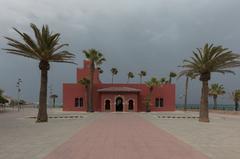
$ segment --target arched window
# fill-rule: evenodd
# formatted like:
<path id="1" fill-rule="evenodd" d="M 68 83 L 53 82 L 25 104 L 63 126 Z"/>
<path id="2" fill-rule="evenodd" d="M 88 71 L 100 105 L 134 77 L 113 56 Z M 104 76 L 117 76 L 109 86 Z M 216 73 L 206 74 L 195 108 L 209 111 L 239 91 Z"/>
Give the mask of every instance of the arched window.
<path id="1" fill-rule="evenodd" d="M 110 110 L 110 100 L 105 100 L 105 110 L 108 111 Z"/>
<path id="2" fill-rule="evenodd" d="M 134 104 L 133 100 L 129 100 L 128 103 L 128 110 L 132 111 L 134 106 L 132 105 Z"/>

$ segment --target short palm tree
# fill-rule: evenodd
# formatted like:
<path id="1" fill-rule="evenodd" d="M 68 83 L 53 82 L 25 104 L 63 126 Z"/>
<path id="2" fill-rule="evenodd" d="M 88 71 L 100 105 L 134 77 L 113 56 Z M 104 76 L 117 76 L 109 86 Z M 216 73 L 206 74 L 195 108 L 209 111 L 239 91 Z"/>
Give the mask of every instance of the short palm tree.
<path id="1" fill-rule="evenodd" d="M 52 103 L 53 104 L 52 107 L 55 108 L 56 98 L 58 98 L 58 95 L 54 94 L 50 95 L 50 98 L 53 100 Z"/>
<path id="2" fill-rule="evenodd" d="M 8 102 L 8 100 L 3 97 L 4 90 L 0 89 L 0 104 L 4 104 Z"/>
<path id="3" fill-rule="evenodd" d="M 174 72 L 170 72 L 169 75 L 169 81 L 167 82 L 171 83 L 172 82 L 172 78 L 174 78 L 178 75 Z"/>
<path id="4" fill-rule="evenodd" d="M 4 104 L 3 105 L 9 102 L 8 101 L 8 100 L 2 96 L 0 96 L 0 104 Z"/>
<path id="5" fill-rule="evenodd" d="M 105 61 L 106 61 L 106 60 L 103 55 L 102 53 L 95 49 L 90 49 L 88 50 L 84 50 L 83 52 L 86 58 L 91 62 L 90 67 L 90 73 L 89 77 L 90 75 L 89 81 L 90 79 L 89 92 L 89 104 L 88 111 L 90 112 L 94 112 L 93 103 L 93 99 L 94 101 L 93 97 L 94 89 L 93 91 L 94 87 L 93 89 L 94 82 L 93 84 L 94 77 L 94 73 L 97 67 L 98 69 L 100 65 Z"/>
<path id="6" fill-rule="evenodd" d="M 199 78 L 202 83 L 201 99 L 200 112 L 199 121 L 204 122 L 209 122 L 208 103 L 208 81 L 209 81 L 211 77 L 211 73 L 215 72 L 220 73 L 234 73 L 233 71 L 229 70 L 229 68 L 238 67 L 240 66 L 239 55 L 236 54 L 226 48 L 224 48 L 221 46 L 214 46 L 213 44 L 209 45 L 210 44 L 205 44 L 204 48 L 197 49 L 197 52 L 193 52 L 193 58 L 192 56 L 190 60 L 184 60 L 183 63 L 184 63 L 181 67 L 184 69 L 180 72 L 180 76 L 185 75 L 190 73 L 195 77 L 199 76 L 201 78 Z"/>
<path id="7" fill-rule="evenodd" d="M 165 77 L 161 77 L 163 78 L 160 78 L 159 82 L 161 83 L 159 84 L 166 84 L 168 82 Z"/>
<path id="8" fill-rule="evenodd" d="M 225 94 L 225 91 L 223 85 L 221 85 L 217 83 L 214 84 L 213 83 L 209 89 L 209 96 L 212 96 L 213 97 L 214 105 L 213 109 L 217 109 L 217 98 L 220 94 L 221 95 Z"/>
<path id="9" fill-rule="evenodd" d="M 0 95 L 1 97 L 4 92 L 4 90 L 0 89 Z"/>
<path id="10" fill-rule="evenodd" d="M 141 70 L 138 74 L 140 78 L 140 83 L 142 83 L 142 78 L 146 76 L 147 74 L 147 72 L 143 70 Z"/>
<path id="11" fill-rule="evenodd" d="M 239 107 L 240 95 L 240 89 L 238 89 L 232 92 L 232 97 L 234 101 L 235 105 L 235 111 L 238 111 Z"/>
<path id="12" fill-rule="evenodd" d="M 145 83 L 149 89 L 149 93 L 147 97 L 146 98 L 146 102 L 145 100 L 146 104 L 146 111 L 148 112 L 152 111 L 150 109 L 150 103 L 153 90 L 155 86 L 159 86 L 161 84 L 159 80 L 156 79 L 158 78 L 152 77 L 150 80 L 145 82 Z"/>
<path id="13" fill-rule="evenodd" d="M 85 87 L 86 91 L 87 106 L 87 108 L 91 107 L 89 105 L 90 102 L 89 101 L 90 98 L 89 97 L 89 90 L 90 80 L 88 78 L 84 78 L 78 81 L 78 83 L 79 83 Z"/>
<path id="14" fill-rule="evenodd" d="M 132 72 L 128 72 L 128 78 L 127 83 L 129 83 L 130 79 L 134 78 L 134 74 Z"/>
<path id="15" fill-rule="evenodd" d="M 102 68 L 98 67 L 97 69 L 100 74 L 102 74 L 104 72 Z"/>
<path id="16" fill-rule="evenodd" d="M 46 122 L 48 121 L 47 110 L 47 87 L 48 75 L 48 71 L 50 68 L 50 62 L 71 63 L 73 63 L 73 59 L 75 58 L 75 55 L 65 50 L 61 50 L 64 46 L 68 46 L 68 44 L 60 44 L 59 42 L 60 38 L 60 34 L 51 32 L 50 31 L 47 25 L 43 25 L 42 29 L 40 31 L 35 24 L 30 24 L 35 36 L 35 39 L 31 38 L 28 34 L 20 32 L 15 28 L 13 28 L 20 36 L 22 38 L 23 42 L 14 39 L 9 37 L 5 37 L 8 41 L 7 45 L 8 44 L 11 48 L 4 49 L 8 53 L 22 56 L 40 61 L 39 64 L 39 68 L 41 71 L 41 81 L 39 101 L 39 109 L 37 118 L 37 122 Z"/>
<path id="17" fill-rule="evenodd" d="M 118 71 L 117 68 L 113 68 L 111 69 L 112 77 L 112 84 L 113 82 L 114 76 L 117 75 Z"/>

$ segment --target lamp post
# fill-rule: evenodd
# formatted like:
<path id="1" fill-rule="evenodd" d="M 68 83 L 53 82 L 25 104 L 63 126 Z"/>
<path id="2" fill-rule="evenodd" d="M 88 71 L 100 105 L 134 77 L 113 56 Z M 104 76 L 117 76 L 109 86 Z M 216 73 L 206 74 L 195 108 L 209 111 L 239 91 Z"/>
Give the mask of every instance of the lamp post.
<path id="1" fill-rule="evenodd" d="M 21 87 L 22 79 L 20 78 L 18 78 L 17 85 L 16 84 L 17 90 L 17 96 L 18 100 L 17 98 L 18 102 L 18 112 L 20 109 L 20 97 Z"/>
<path id="2" fill-rule="evenodd" d="M 48 102 L 49 105 L 53 104 L 51 102 L 51 97 L 53 93 L 53 88 L 52 83 L 49 87 L 50 92 L 48 93 L 50 93 L 49 98 L 50 102 Z"/>

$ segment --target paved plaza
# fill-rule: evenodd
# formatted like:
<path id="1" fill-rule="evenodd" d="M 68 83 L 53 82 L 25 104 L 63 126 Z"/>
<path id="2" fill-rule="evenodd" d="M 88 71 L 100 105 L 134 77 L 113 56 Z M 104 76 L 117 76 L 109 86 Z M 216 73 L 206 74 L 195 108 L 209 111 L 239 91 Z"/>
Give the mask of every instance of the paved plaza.
<path id="1" fill-rule="evenodd" d="M 86 159 L 96 159 L 100 158 L 107 159 L 125 159 L 129 158 L 134 159 L 189 159 L 204 159 L 208 158 L 215 159 L 238 159 L 240 155 L 239 144 L 240 146 L 240 136 L 239 138 L 240 127 L 239 123 L 240 119 L 240 115 L 214 114 L 210 114 L 211 123 L 199 123 L 197 117 L 199 113 L 191 112 L 186 113 L 179 111 L 174 112 L 148 113 L 97 113 L 63 112 L 59 109 L 48 109 L 50 118 L 48 123 L 35 123 L 32 117 L 36 116 L 37 109 L 27 108 L 19 112 L 10 110 L 0 114 L 0 159 L 60 159 L 62 158 L 77 159 L 81 158 Z"/>

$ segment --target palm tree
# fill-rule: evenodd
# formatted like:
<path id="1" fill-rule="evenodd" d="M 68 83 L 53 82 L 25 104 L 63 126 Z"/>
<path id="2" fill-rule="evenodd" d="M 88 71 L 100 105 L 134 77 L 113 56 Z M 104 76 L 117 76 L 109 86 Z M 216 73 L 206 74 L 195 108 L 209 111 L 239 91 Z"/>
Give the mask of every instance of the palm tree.
<path id="1" fill-rule="evenodd" d="M 213 109 L 217 109 L 217 98 L 220 94 L 221 95 L 225 94 L 225 91 L 223 85 L 221 85 L 217 83 L 214 84 L 213 83 L 209 89 L 209 96 L 212 96 L 213 97 L 214 105 Z"/>
<path id="2" fill-rule="evenodd" d="M 232 95 L 233 99 L 235 103 L 235 111 L 238 111 L 239 107 L 240 95 L 240 89 L 238 89 L 234 91 L 233 90 Z"/>
<path id="3" fill-rule="evenodd" d="M 165 77 L 161 77 L 163 78 L 160 78 L 159 82 L 161 83 L 159 84 L 166 84 L 168 82 Z"/>
<path id="4" fill-rule="evenodd" d="M 128 78 L 127 83 L 129 83 L 130 79 L 133 78 L 134 78 L 134 74 L 132 72 L 128 72 Z"/>
<path id="5" fill-rule="evenodd" d="M 7 45 L 8 44 L 11 48 L 4 49 L 8 53 L 22 56 L 40 61 L 39 64 L 39 68 L 41 71 L 41 83 L 40 88 L 39 105 L 39 109 L 37 119 L 36 123 L 37 122 L 46 122 L 48 121 L 47 110 L 47 91 L 48 71 L 50 68 L 50 62 L 73 63 L 73 58 L 74 60 L 75 55 L 65 50 L 61 50 L 64 46 L 68 46 L 68 44 L 60 44 L 59 42 L 60 38 L 60 34 L 51 32 L 50 31 L 47 25 L 43 25 L 42 30 L 39 30 L 35 24 L 30 24 L 35 36 L 35 39 L 31 38 L 28 34 L 24 33 L 22 33 L 15 28 L 13 28 L 20 36 L 22 38 L 23 42 L 21 42 L 9 37 L 5 37 L 8 41 Z"/>
<path id="6" fill-rule="evenodd" d="M 183 69 L 180 73 L 180 76 L 192 73 L 194 78 L 195 77 L 200 76 L 200 78 L 199 78 L 202 83 L 201 99 L 200 112 L 199 121 L 204 122 L 209 122 L 208 103 L 208 81 L 210 80 L 211 74 L 211 73 L 215 72 L 220 73 L 233 73 L 234 75 L 234 71 L 228 70 L 229 68 L 238 67 L 240 66 L 239 55 L 235 54 L 231 51 L 230 51 L 226 48 L 221 47 L 223 46 L 214 46 L 212 43 L 211 45 L 205 44 L 204 48 L 197 49 L 197 53 L 193 52 L 194 56 L 189 60 L 184 60 L 182 65 Z"/>
<path id="7" fill-rule="evenodd" d="M 0 104 L 4 104 L 3 105 L 9 102 L 8 101 L 7 99 L 6 99 L 2 96 L 0 96 Z"/>
<path id="8" fill-rule="evenodd" d="M 98 67 L 97 69 L 100 74 L 102 74 L 104 72 L 102 68 Z"/>
<path id="9" fill-rule="evenodd" d="M 90 109 L 89 102 L 90 104 L 89 100 L 90 101 L 89 90 L 90 80 L 88 78 L 84 78 L 79 81 L 77 82 L 79 83 L 85 87 L 86 91 L 87 106 L 88 109 Z"/>
<path id="10" fill-rule="evenodd" d="M 178 75 L 174 72 L 170 72 L 169 75 L 169 79 L 168 83 L 170 83 L 171 85 L 172 79 L 173 78 L 174 78 Z"/>
<path id="11" fill-rule="evenodd" d="M 0 89 L 0 104 L 3 104 L 8 103 L 8 100 L 4 98 L 4 95 L 3 97 L 4 90 Z"/>
<path id="12" fill-rule="evenodd" d="M 149 93 L 147 97 L 146 98 L 146 111 L 148 112 L 152 111 L 150 109 L 150 104 L 152 93 L 153 90 L 155 86 L 157 86 L 161 84 L 159 80 L 156 79 L 158 78 L 152 77 L 150 80 L 145 82 L 145 83 L 149 89 Z"/>
<path id="13" fill-rule="evenodd" d="M 102 53 L 95 49 L 90 49 L 88 50 L 83 50 L 83 52 L 85 56 L 89 61 L 90 59 L 91 64 L 90 65 L 90 77 L 89 81 L 90 79 L 89 92 L 89 106 L 88 111 L 90 112 L 94 112 L 93 103 L 93 94 L 94 88 L 93 88 L 94 73 L 96 68 L 100 68 L 98 67 L 105 61 L 107 60 L 104 58 Z"/>
<path id="14" fill-rule="evenodd" d="M 111 69 L 112 77 L 112 84 L 113 82 L 114 75 L 117 75 L 118 71 L 117 68 L 113 68 Z"/>
<path id="15" fill-rule="evenodd" d="M 1 97 L 4 92 L 4 90 L 0 89 L 0 95 Z"/>
<path id="16" fill-rule="evenodd" d="M 147 72 L 143 70 L 141 70 L 139 74 L 138 72 L 138 74 L 140 78 L 140 83 L 142 83 L 142 78 L 147 75 Z"/>
<path id="17" fill-rule="evenodd" d="M 53 106 L 51 107 L 55 108 L 55 102 L 57 97 L 58 99 L 58 95 L 54 94 L 50 95 L 50 97 L 53 101 Z"/>

